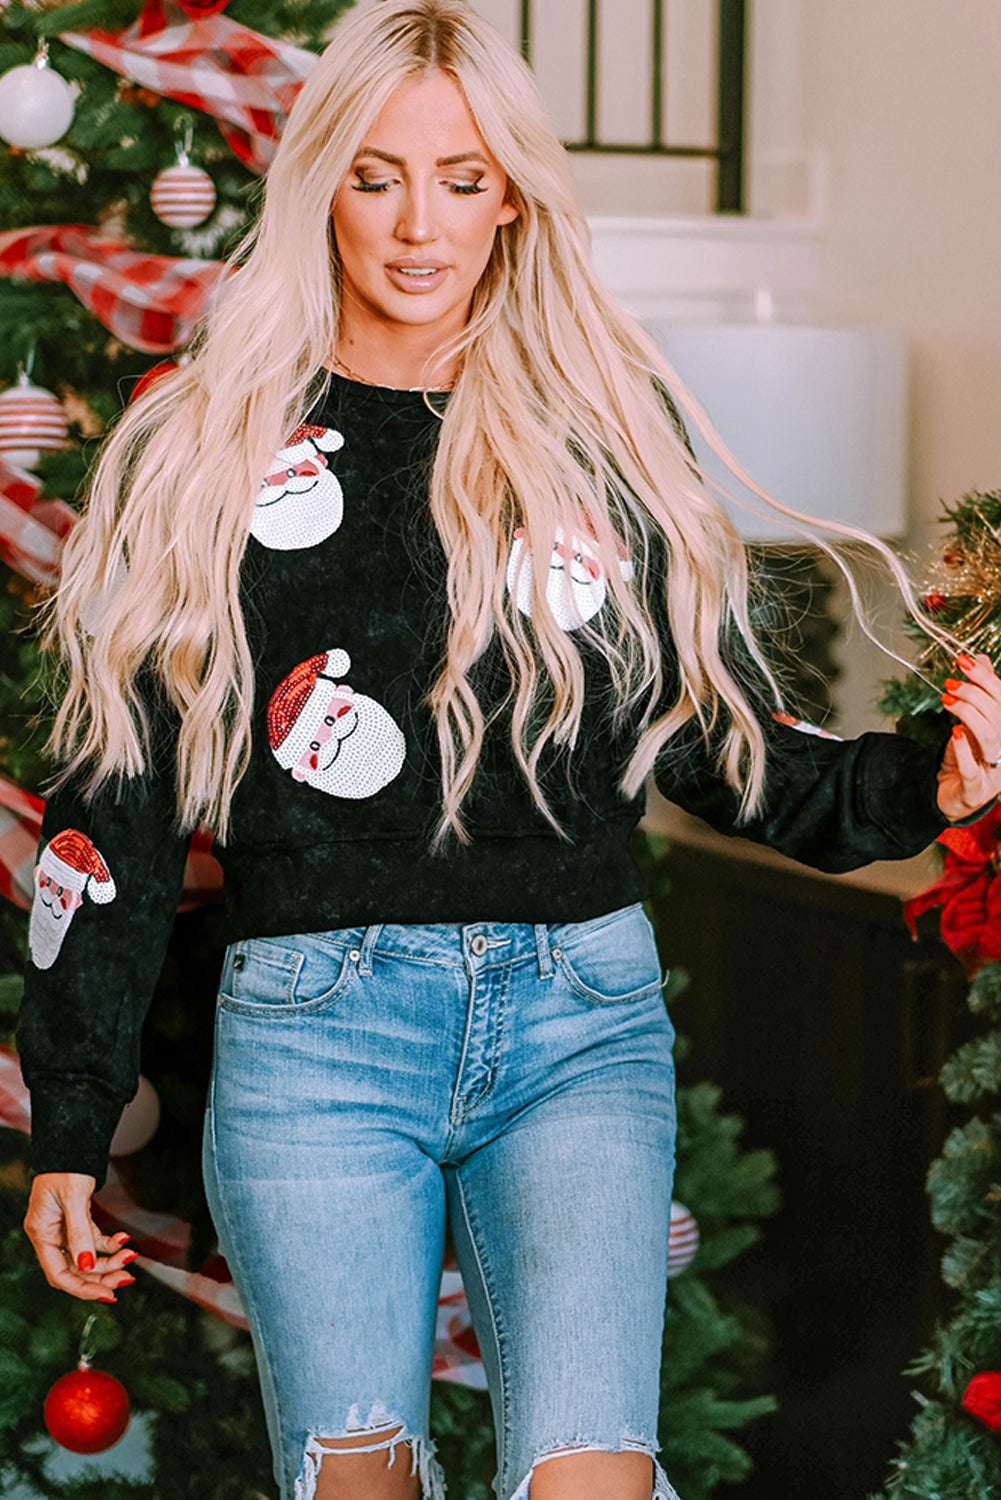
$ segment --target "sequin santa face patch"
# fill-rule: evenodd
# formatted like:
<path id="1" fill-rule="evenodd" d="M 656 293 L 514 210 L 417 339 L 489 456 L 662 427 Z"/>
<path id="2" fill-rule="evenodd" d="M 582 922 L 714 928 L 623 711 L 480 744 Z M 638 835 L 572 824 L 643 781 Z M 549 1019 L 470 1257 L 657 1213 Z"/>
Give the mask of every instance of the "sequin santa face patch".
<path id="1" fill-rule="evenodd" d="M 406 746 L 403 733 L 389 713 L 373 699 L 356 692 L 342 679 L 350 669 L 350 659 L 344 650 L 332 649 L 302 662 L 285 677 L 271 696 L 267 709 L 267 728 L 270 747 L 282 768 L 291 772 L 292 778 L 335 796 L 359 800 L 374 795 L 398 775 L 404 762 Z"/>
<path id="2" fill-rule="evenodd" d="M 67 829 L 55 836 L 44 849 L 34 872 L 34 891 L 29 927 L 29 950 L 32 962 L 39 969 L 49 969 L 55 962 L 75 913 L 82 904 L 85 896 L 99 905 L 107 904 L 116 897 L 116 886 L 105 861 L 89 838 L 77 830 Z"/>
<path id="3" fill-rule="evenodd" d="M 276 456 L 272 468 L 263 480 L 255 505 L 251 534 L 264 546 L 273 550 L 295 550 L 317 545 L 338 530 L 343 514 L 343 493 L 340 483 L 330 469 L 328 456 L 343 447 L 344 439 L 340 432 L 317 425 L 302 424 L 291 435 L 287 443 Z"/>
<path id="4" fill-rule="evenodd" d="M 592 618 L 601 610 L 607 596 L 607 581 L 593 543 L 574 535 L 568 542 L 562 528 L 557 528 L 545 586 L 546 599 L 559 627 L 566 631 L 573 630 Z M 531 617 L 533 610 L 533 561 L 523 527 L 515 531 L 507 568 L 506 584 L 521 613 Z M 626 555 L 619 558 L 619 568 L 624 581 L 632 577 L 632 565 Z"/>

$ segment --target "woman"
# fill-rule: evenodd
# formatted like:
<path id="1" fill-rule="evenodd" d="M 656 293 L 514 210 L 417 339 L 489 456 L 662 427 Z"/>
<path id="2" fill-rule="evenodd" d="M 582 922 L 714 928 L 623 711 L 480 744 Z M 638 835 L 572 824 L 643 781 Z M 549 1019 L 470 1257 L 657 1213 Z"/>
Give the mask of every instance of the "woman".
<path id="1" fill-rule="evenodd" d="M 193 361 L 142 396 L 106 443 L 85 519 L 68 544 L 54 630 L 69 673 L 53 741 L 66 769 L 46 809 L 20 1043 L 34 1108 L 35 1178 L 26 1226 L 50 1282 L 84 1299 L 110 1299 L 129 1280 L 119 1239 L 101 1236 L 88 1212 L 118 1114 L 136 1086 L 139 1029 L 176 905 L 187 833 L 203 818 L 218 831 L 229 927 L 205 1140 L 206 1179 L 215 1222 L 253 1330 L 282 1500 L 391 1500 L 444 1494 L 427 1431 L 430 1362 L 446 1217 L 451 1227 L 490 1384 L 498 1437 L 498 1500 L 665 1500 L 675 1494 L 654 1457 L 674 1127 L 669 1025 L 628 841 L 646 776 L 691 810 L 829 869 L 914 852 L 1001 788 L 1001 690 L 985 658 L 966 658 L 951 706 L 959 724 L 942 757 L 889 735 L 842 743 L 804 735 L 773 718 L 771 681 L 748 622 L 743 550 L 698 478 L 664 392 L 671 372 L 594 278 L 567 168 L 523 64 L 462 0 L 386 0 L 345 24 L 301 93 L 268 180 L 263 216 Z"/>

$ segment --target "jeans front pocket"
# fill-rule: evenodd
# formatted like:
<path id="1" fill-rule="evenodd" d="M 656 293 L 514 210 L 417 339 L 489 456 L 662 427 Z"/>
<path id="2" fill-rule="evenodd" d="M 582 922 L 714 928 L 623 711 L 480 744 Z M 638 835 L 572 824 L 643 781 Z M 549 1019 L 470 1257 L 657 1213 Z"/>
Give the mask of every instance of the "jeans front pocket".
<path id="1" fill-rule="evenodd" d="M 330 1005 L 339 997 L 357 971 L 358 949 L 347 942 L 331 941 L 310 936 L 279 939 L 261 938 L 243 939 L 229 946 L 224 963 L 219 998 L 220 1008 L 236 1013 L 257 1015 L 276 1010 L 311 1013 Z"/>
<path id="2" fill-rule="evenodd" d="M 645 1001 L 661 993 L 663 978 L 652 927 L 641 906 L 636 904 L 592 921 L 553 928 L 551 934 L 553 959 L 572 990 L 590 1003 L 605 1005 Z"/>

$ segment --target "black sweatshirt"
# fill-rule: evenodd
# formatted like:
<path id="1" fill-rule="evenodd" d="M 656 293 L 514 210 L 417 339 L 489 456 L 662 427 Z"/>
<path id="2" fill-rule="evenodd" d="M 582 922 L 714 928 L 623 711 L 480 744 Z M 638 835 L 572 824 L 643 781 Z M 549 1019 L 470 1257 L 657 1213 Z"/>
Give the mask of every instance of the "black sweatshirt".
<path id="1" fill-rule="evenodd" d="M 428 846 L 440 813 L 440 763 L 434 721 L 424 698 L 442 660 L 447 615 L 444 552 L 428 513 L 427 485 L 440 423 L 419 393 L 371 387 L 335 376 L 325 397 L 276 458 L 258 499 L 242 580 L 244 614 L 257 675 L 252 757 L 233 800 L 231 837 L 217 852 L 225 873 L 225 923 L 228 940 L 386 923 L 561 922 L 589 919 L 644 897 L 628 843 L 643 806 L 617 791 L 631 736 L 609 727 L 607 671 L 593 645 L 580 642 L 589 686 L 580 735 L 569 768 L 557 761 L 542 770 L 545 792 L 567 838 L 560 837 L 536 809 L 515 764 L 503 721 L 490 729 L 464 813 L 473 840 L 433 855 Z M 35 1171 L 78 1171 L 103 1180 L 111 1134 L 137 1083 L 141 1026 L 163 957 L 179 894 L 188 839 L 176 832 L 172 732 L 164 712 L 150 772 L 86 802 L 68 786 L 47 800 L 36 879 L 18 1044 L 32 1105 Z M 761 701 L 769 751 L 765 806 L 740 832 L 819 868 L 836 871 L 920 851 L 947 826 L 936 805 L 937 754 L 893 735 L 869 734 L 848 743 L 810 735 L 774 720 Z M 672 741 L 657 761 L 656 780 L 662 794 L 721 829 L 735 831 L 737 805 L 699 735 Z M 600 610 L 606 587 L 584 544 L 574 539 L 553 552 L 546 595 L 565 629 Z M 496 642 L 474 667 L 473 681 L 484 702 L 503 689 L 506 671 Z M 514 536 L 508 582 L 521 606 L 529 603 L 521 539 Z"/>

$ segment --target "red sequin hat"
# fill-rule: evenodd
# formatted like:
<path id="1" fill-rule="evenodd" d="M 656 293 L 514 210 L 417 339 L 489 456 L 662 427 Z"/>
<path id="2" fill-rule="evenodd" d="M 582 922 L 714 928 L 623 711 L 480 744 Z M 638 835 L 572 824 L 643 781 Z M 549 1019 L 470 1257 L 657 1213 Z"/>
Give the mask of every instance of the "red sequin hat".
<path id="1" fill-rule="evenodd" d="M 267 706 L 267 729 L 269 744 L 283 768 L 290 769 L 297 764 L 310 742 L 316 727 L 316 718 L 307 708 L 315 693 L 322 701 L 318 706 L 325 709 L 332 690 L 350 669 L 350 659 L 344 650 L 332 649 L 299 664 L 283 679 L 272 694 Z"/>
<path id="2" fill-rule="evenodd" d="M 90 839 L 78 830 L 68 829 L 56 835 L 42 853 L 39 862 L 42 872 L 59 885 L 82 894 L 86 892 L 97 904 L 107 904 L 117 895 L 115 883 L 102 857 Z"/>

